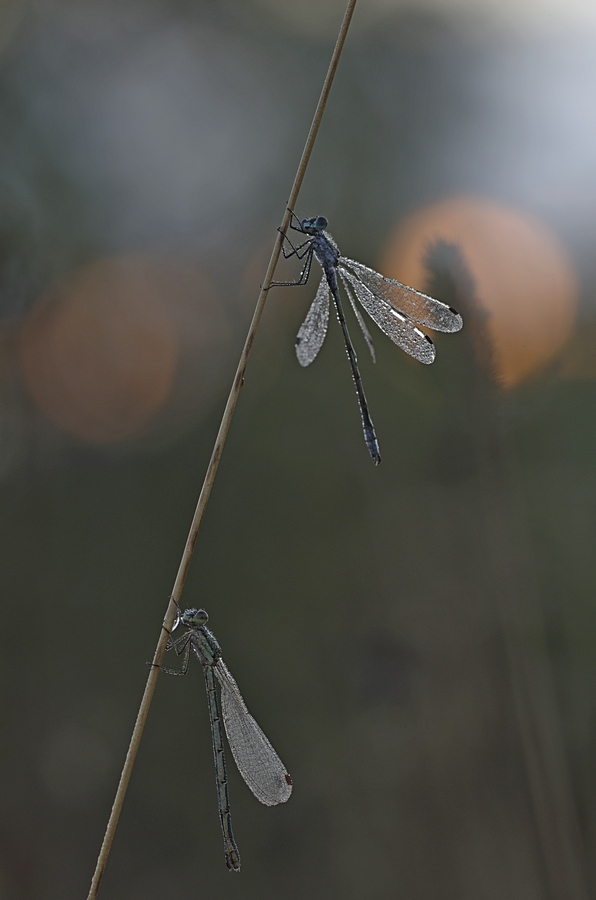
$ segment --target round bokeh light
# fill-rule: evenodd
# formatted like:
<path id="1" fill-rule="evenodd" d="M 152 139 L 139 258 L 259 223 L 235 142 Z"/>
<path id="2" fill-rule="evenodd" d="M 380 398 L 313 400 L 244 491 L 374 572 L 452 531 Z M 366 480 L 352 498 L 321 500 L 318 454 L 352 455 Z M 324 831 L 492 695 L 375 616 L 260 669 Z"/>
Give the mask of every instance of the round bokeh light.
<path id="1" fill-rule="evenodd" d="M 466 196 L 454 198 L 426 207 L 409 216 L 397 229 L 388 241 L 380 267 L 382 272 L 420 290 L 427 290 L 429 274 L 424 267 L 424 258 L 430 246 L 439 240 L 457 245 L 474 281 L 475 297 L 489 315 L 486 327 L 492 341 L 495 373 L 503 387 L 511 388 L 538 372 L 562 350 L 572 334 L 578 303 L 578 287 L 572 264 L 559 240 L 545 225 L 521 212 L 482 197 Z"/>
<path id="2" fill-rule="evenodd" d="M 177 313 L 180 300 L 186 300 L 190 294 L 199 295 L 203 286 L 199 276 L 189 278 L 188 267 L 140 253 L 97 261 L 73 273 L 38 303 L 24 323 L 19 340 L 20 359 L 27 388 L 40 411 L 57 426 L 80 439 L 96 443 L 112 443 L 130 439 L 146 432 L 170 395 L 179 361 L 181 338 Z"/>

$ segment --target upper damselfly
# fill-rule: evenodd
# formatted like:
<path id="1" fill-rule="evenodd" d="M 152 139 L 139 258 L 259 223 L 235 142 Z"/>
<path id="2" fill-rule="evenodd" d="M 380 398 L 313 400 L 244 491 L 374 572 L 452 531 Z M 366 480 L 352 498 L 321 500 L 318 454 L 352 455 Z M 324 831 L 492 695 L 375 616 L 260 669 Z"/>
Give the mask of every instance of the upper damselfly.
<path id="1" fill-rule="evenodd" d="M 458 332 L 464 323 L 458 312 L 446 304 L 392 279 L 383 276 L 360 263 L 341 256 L 337 245 L 326 229 L 329 221 L 323 216 L 299 220 L 292 211 L 290 228 L 307 236 L 304 242 L 295 247 L 284 233 L 284 239 L 291 245 L 288 253 L 282 244 L 284 258 L 295 256 L 305 262 L 297 282 L 272 282 L 272 285 L 302 285 L 307 283 L 314 254 L 323 269 L 323 276 L 312 304 L 296 338 L 296 352 L 299 363 L 305 367 L 314 361 L 326 337 L 331 296 L 342 331 L 356 391 L 366 445 L 375 464 L 381 461 L 379 445 L 368 408 L 356 357 L 342 307 L 337 276 L 338 272 L 374 362 L 375 354 L 371 337 L 356 303 L 357 300 L 383 332 L 408 354 L 423 363 L 430 364 L 435 360 L 435 348 L 433 342 L 417 325 L 421 325 L 441 332 Z"/>
<path id="2" fill-rule="evenodd" d="M 261 803 L 271 806 L 287 801 L 292 791 L 292 780 L 281 760 L 265 735 L 249 712 L 234 679 L 223 661 L 220 647 L 214 635 L 206 626 L 208 616 L 204 609 L 187 609 L 178 615 L 173 629 L 181 624 L 189 630 L 177 638 L 170 636 L 166 649 L 174 649 L 178 655 L 184 655 L 181 671 L 161 667 L 166 674 L 182 675 L 188 672 L 191 649 L 195 652 L 202 666 L 206 684 L 214 757 L 219 815 L 224 841 L 225 862 L 231 871 L 240 871 L 240 855 L 233 835 L 229 799 L 222 726 L 222 718 L 234 760 L 245 782 Z M 221 710 L 215 681 L 219 683 L 221 695 Z"/>

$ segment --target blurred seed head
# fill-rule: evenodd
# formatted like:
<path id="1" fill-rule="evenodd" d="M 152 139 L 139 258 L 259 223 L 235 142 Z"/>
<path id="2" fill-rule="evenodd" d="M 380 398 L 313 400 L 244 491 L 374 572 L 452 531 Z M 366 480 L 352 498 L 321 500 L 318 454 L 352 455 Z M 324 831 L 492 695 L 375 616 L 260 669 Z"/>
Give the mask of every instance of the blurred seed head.
<path id="1" fill-rule="evenodd" d="M 578 306 L 578 286 L 573 266 L 562 243 L 545 225 L 520 211 L 481 197 L 465 196 L 450 199 L 422 209 L 408 217 L 395 231 L 388 241 L 381 265 L 383 273 L 422 290 L 428 290 L 424 261 L 432 244 L 441 241 L 456 245 L 473 279 L 477 301 L 488 314 L 485 331 L 492 342 L 491 366 L 499 382 L 506 388 L 514 387 L 538 372 L 563 350 L 572 333 Z"/>

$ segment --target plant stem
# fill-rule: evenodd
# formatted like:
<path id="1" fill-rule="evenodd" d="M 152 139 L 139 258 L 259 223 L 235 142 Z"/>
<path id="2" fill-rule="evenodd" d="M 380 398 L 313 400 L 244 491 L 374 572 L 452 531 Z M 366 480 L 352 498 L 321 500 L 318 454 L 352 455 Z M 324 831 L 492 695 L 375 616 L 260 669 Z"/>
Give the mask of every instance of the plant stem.
<path id="1" fill-rule="evenodd" d="M 294 208 L 314 145 L 357 0 L 349 0 L 312 123 L 298 167 L 282 221 L 276 240 L 226 405 L 196 507 L 164 619 L 126 757 L 87 899 L 92 900 L 97 897 L 99 887 L 107 862 L 117 825 L 156 685 L 169 634 L 172 628 L 205 510 L 211 491 L 236 404 L 244 379 L 244 374 L 264 307 L 267 295 L 280 254 L 284 235 L 289 225 L 290 209 Z"/>

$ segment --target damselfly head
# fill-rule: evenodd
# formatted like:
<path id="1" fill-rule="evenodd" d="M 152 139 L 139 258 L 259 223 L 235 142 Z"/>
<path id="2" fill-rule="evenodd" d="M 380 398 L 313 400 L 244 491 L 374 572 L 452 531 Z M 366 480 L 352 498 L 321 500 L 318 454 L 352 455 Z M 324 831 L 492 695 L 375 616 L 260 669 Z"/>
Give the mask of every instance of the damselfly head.
<path id="1" fill-rule="evenodd" d="M 190 608 L 185 610 L 182 614 L 180 620 L 183 625 L 187 627 L 195 627 L 205 625 L 209 619 L 208 615 L 204 609 L 194 609 Z"/>
<path id="2" fill-rule="evenodd" d="M 328 221 L 326 217 L 322 216 L 319 216 L 308 219 L 302 220 L 301 225 L 302 230 L 307 233 L 313 235 L 320 231 L 321 231 L 328 227 Z"/>

